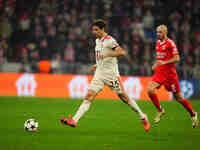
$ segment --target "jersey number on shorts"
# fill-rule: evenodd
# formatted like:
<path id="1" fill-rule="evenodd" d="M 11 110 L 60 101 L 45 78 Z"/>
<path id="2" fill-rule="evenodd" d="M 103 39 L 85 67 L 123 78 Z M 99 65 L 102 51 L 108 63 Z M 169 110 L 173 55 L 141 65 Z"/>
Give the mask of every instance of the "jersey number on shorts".
<path id="1" fill-rule="evenodd" d="M 120 86 L 119 81 L 117 79 L 116 81 L 112 81 L 110 82 L 110 86 L 113 88 L 119 88 Z"/>
<path id="2" fill-rule="evenodd" d="M 173 83 L 171 86 L 172 91 L 175 92 L 176 92 L 176 87 Z"/>

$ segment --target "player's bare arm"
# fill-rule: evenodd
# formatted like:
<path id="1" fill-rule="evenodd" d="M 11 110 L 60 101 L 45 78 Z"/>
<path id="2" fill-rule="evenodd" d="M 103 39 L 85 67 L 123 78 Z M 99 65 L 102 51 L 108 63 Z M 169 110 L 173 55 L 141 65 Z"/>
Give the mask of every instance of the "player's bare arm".
<path id="1" fill-rule="evenodd" d="M 152 70 L 155 70 L 157 66 L 157 63 L 155 61 L 152 67 Z"/>
<path id="2" fill-rule="evenodd" d="M 157 65 L 164 65 L 174 63 L 176 63 L 180 61 L 180 57 L 177 53 L 177 55 L 174 55 L 171 59 L 164 61 L 157 61 Z"/>
<path id="3" fill-rule="evenodd" d="M 158 65 L 157 61 L 154 61 L 154 62 L 152 66 L 152 70 L 155 70 Z"/>
<path id="4" fill-rule="evenodd" d="M 118 45 L 115 49 L 115 51 L 102 55 L 100 55 L 100 59 L 103 59 L 107 57 L 114 57 L 125 56 L 126 54 L 125 50 L 119 46 Z"/>
<path id="5" fill-rule="evenodd" d="M 90 68 L 90 72 L 94 72 L 95 71 L 97 66 L 96 65 L 96 64 L 92 65 Z"/>

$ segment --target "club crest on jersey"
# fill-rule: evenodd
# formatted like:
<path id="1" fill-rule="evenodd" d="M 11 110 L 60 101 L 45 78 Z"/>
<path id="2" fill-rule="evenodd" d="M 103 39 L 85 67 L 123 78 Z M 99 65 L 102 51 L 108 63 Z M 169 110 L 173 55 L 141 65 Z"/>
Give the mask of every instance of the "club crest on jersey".
<path id="1" fill-rule="evenodd" d="M 162 48 L 162 50 L 165 50 L 166 49 L 166 45 L 163 45 Z"/>

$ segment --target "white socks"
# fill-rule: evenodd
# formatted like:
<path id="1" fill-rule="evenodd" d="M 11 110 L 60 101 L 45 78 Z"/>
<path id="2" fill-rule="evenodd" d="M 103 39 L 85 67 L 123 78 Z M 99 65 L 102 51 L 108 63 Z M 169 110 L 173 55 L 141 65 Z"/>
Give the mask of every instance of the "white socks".
<path id="1" fill-rule="evenodd" d="M 128 105 L 132 107 L 131 108 L 137 112 L 141 118 L 142 119 L 146 118 L 145 117 L 144 113 L 143 113 L 137 104 L 134 100 L 130 100 L 128 104 L 130 104 Z"/>
<path id="2" fill-rule="evenodd" d="M 90 107 L 91 103 L 90 101 L 86 100 L 84 100 L 80 106 L 78 110 L 75 115 L 74 115 L 72 119 L 76 122 L 78 122 L 80 118 L 84 115 L 84 113 L 88 111 Z M 134 100 L 130 100 L 128 104 L 129 104 L 130 107 L 138 113 L 141 119 L 144 119 L 145 117 L 144 113 L 143 113 L 137 104 Z"/>
<path id="3" fill-rule="evenodd" d="M 80 106 L 78 110 L 75 115 L 74 115 L 72 119 L 76 122 L 78 122 L 80 118 L 84 115 L 84 113 L 88 111 L 91 104 L 91 102 L 87 100 L 84 100 Z"/>

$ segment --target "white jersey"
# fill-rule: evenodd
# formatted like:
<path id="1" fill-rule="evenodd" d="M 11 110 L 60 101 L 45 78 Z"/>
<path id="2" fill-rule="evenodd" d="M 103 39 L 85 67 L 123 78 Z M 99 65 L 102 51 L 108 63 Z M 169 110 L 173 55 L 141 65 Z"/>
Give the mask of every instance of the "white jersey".
<path id="1" fill-rule="evenodd" d="M 116 47 L 119 46 L 119 45 L 114 38 L 108 35 L 107 35 L 101 39 L 96 39 L 96 48 L 95 46 L 96 62 L 97 67 L 96 70 L 96 74 L 98 74 L 104 76 L 108 75 L 109 76 L 119 76 L 118 63 L 118 61 L 116 57 L 107 57 L 103 59 L 99 59 L 99 56 L 108 53 L 113 52 Z"/>

